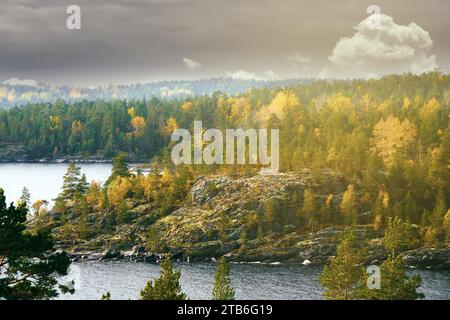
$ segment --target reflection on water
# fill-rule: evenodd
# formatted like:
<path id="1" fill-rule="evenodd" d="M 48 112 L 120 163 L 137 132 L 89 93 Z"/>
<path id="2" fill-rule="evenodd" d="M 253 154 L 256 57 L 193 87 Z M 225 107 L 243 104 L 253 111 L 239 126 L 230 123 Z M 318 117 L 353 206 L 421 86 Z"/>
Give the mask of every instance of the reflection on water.
<path id="1" fill-rule="evenodd" d="M 236 299 L 322 299 L 322 291 L 318 279 L 322 268 L 315 266 L 291 265 L 231 264 L 231 271 L 232 283 L 236 290 Z M 74 287 L 78 290 L 73 296 L 66 295 L 60 299 L 99 299 L 105 292 L 109 291 L 114 299 L 138 299 L 140 291 L 145 285 L 147 281 L 159 276 L 159 265 L 141 263 L 121 262 L 84 262 L 75 264 L 79 269 L 79 283 Z M 216 263 L 177 263 L 174 267 L 182 272 L 181 281 L 183 291 L 192 299 L 210 299 L 213 285 Z M 450 271 L 427 271 L 413 271 L 421 274 L 423 281 L 421 291 L 425 293 L 427 299 L 450 299 Z"/>

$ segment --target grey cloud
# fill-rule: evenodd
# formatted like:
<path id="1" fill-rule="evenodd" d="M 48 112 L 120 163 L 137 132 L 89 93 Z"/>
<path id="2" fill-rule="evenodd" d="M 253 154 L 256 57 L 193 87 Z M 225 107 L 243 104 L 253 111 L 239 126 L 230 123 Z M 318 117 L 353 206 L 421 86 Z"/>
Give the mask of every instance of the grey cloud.
<path id="1" fill-rule="evenodd" d="M 347 34 L 352 27 L 367 16 L 366 11 L 369 1 L 349 0 L 344 2 L 317 0 L 313 2 L 304 0 L 108 0 L 0 0 L 0 81 L 14 77 L 35 79 L 59 84 L 63 83 L 85 85 L 144 81 L 164 79 L 202 77 L 222 75 L 229 70 L 245 70 L 261 77 L 268 69 L 280 77 L 290 76 L 294 71 L 301 76 L 318 74 L 323 68 L 336 41 Z M 390 15 L 404 24 L 404 20 L 414 21 L 428 31 L 435 41 L 436 64 L 450 68 L 449 45 L 446 32 L 450 27 L 448 20 L 450 5 L 448 1 L 433 0 L 434 5 L 416 0 L 401 0 L 395 3 L 385 0 L 378 0 L 382 10 L 389 10 Z M 70 31 L 65 28 L 66 9 L 69 4 L 78 4 L 82 11 L 82 31 Z M 201 63 L 202 67 L 193 71 L 181 63 L 184 57 Z M 296 62 L 285 58 L 300 53 L 303 58 Z"/>

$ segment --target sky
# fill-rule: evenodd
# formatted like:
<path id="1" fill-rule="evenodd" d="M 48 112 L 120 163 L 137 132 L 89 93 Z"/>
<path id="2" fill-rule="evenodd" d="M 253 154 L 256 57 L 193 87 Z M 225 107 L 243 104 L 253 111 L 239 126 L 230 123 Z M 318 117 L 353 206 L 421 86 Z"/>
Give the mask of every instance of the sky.
<path id="1" fill-rule="evenodd" d="M 59 85 L 93 86 L 179 79 L 191 79 L 220 76 L 269 80 L 294 77 L 333 78 L 376 77 L 384 74 L 408 72 L 422 73 L 439 67 L 448 73 L 450 69 L 450 44 L 448 33 L 450 29 L 450 0 L 419 1 L 415 0 L 384 1 L 378 0 L 313 0 L 60 0 L 0 0 L 0 82 L 11 78 L 28 79 Z M 75 4 L 81 8 L 81 30 L 70 30 L 66 28 L 67 6 Z M 381 11 L 376 29 L 370 28 L 367 7 L 372 4 L 377 5 Z"/>

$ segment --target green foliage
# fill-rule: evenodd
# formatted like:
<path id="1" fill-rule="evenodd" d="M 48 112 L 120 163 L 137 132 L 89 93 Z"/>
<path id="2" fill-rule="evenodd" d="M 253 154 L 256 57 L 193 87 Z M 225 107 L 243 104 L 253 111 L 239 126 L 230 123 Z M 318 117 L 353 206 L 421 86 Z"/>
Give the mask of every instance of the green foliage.
<path id="1" fill-rule="evenodd" d="M 113 160 L 112 172 L 110 176 L 105 183 L 106 187 L 107 186 L 114 180 L 118 177 L 128 177 L 130 173 L 129 174 L 129 169 L 128 165 L 126 161 L 126 154 L 124 153 L 119 153 Z"/>
<path id="2" fill-rule="evenodd" d="M 316 203 L 316 197 L 314 193 L 311 189 L 305 189 L 304 194 L 303 201 L 303 205 L 299 212 L 300 220 L 302 225 L 307 227 L 308 229 L 312 231 L 316 230 L 319 223 L 319 212 L 316 208 L 315 201 Z"/>
<path id="3" fill-rule="evenodd" d="M 371 289 L 364 288 L 360 292 L 360 298 L 372 300 L 410 300 L 423 299 L 425 295 L 417 291 L 421 284 L 421 279 L 420 275 L 416 274 L 410 277 L 407 274 L 405 264 L 402 257 L 393 258 L 391 255 L 387 260 L 384 261 L 380 268 L 381 280 L 381 285 L 380 289 Z"/>
<path id="4" fill-rule="evenodd" d="M 234 300 L 235 292 L 232 286 L 230 278 L 230 266 L 226 261 L 224 257 L 222 257 L 219 262 L 215 276 L 212 298 L 214 300 Z"/>
<path id="5" fill-rule="evenodd" d="M 282 209 L 281 204 L 279 199 L 273 197 L 267 200 L 264 207 L 264 222 L 270 231 L 274 231 L 274 229 L 279 227 L 279 224 L 281 221 L 280 217 L 282 213 Z"/>
<path id="6" fill-rule="evenodd" d="M 66 201 L 69 200 L 74 200 L 78 197 L 82 196 L 87 189 L 86 175 L 81 175 L 81 168 L 77 166 L 73 163 L 69 163 L 67 170 L 63 178 L 63 184 L 62 191 L 58 197 Z"/>
<path id="7" fill-rule="evenodd" d="M 380 268 L 380 289 L 368 289 L 366 275 L 364 265 L 367 255 L 367 244 L 357 240 L 353 233 L 346 234 L 342 239 L 337 249 L 337 256 L 331 260 L 330 264 L 324 268 L 320 278 L 320 282 L 325 288 L 324 296 L 328 299 L 339 300 L 359 299 L 382 300 L 412 300 L 425 298 L 423 294 L 417 291 L 421 284 L 421 278 L 418 274 L 409 276 L 406 271 L 405 263 L 402 256 L 393 256 L 400 248 L 404 248 L 407 244 L 410 238 L 409 231 L 409 225 L 402 222 L 398 217 L 389 219 L 383 243 L 390 252 L 388 259 L 383 262 Z"/>
<path id="8" fill-rule="evenodd" d="M 186 300 L 187 296 L 182 292 L 180 283 L 179 282 L 180 276 L 180 272 L 173 271 L 173 263 L 169 257 L 162 261 L 161 268 L 161 275 L 153 281 L 149 281 L 141 292 L 141 300 Z"/>
<path id="9" fill-rule="evenodd" d="M 26 230 L 26 218 L 28 211 L 24 204 L 15 207 L 12 203 L 8 208 L 5 202 L 4 190 L 0 189 L 0 298 L 11 300 L 49 299 L 58 296 L 58 288 L 64 292 L 70 291 L 68 287 L 63 285 L 58 285 L 56 275 L 66 275 L 71 261 L 65 252 L 55 252 L 53 240 L 48 231 L 43 229 L 33 234 Z"/>
<path id="10" fill-rule="evenodd" d="M 170 132 L 174 127 L 191 128 L 194 120 L 202 119 L 204 128 L 280 128 L 280 170 L 305 173 L 305 183 L 311 188 L 290 190 L 287 197 L 268 200 L 264 208 L 249 208 L 258 214 L 245 223 L 244 242 L 257 238 L 263 242 L 265 236 L 278 234 L 297 226 L 299 232 L 309 232 L 332 225 L 372 224 L 381 236 L 391 216 L 420 225 L 422 238 L 430 245 L 448 245 L 448 221 L 445 217 L 450 201 L 450 180 L 448 176 L 448 160 L 450 156 L 450 135 L 448 93 L 449 76 L 433 72 L 422 75 L 391 75 L 378 80 L 320 81 L 283 88 L 265 88 L 250 90 L 237 96 L 222 94 L 193 97 L 185 101 L 151 99 L 146 101 L 104 101 L 68 103 L 62 102 L 36 104 L 0 111 L 0 138 L 3 143 L 24 145 L 31 159 L 67 157 L 115 157 L 112 172 L 105 188 L 100 186 L 93 193 L 75 165 L 70 165 L 66 174 L 63 190 L 54 211 L 64 217 L 64 234 L 77 229 L 80 216 L 85 211 L 72 204 L 87 203 L 90 222 L 95 221 L 99 232 L 114 232 L 121 223 L 130 223 L 136 215 L 130 215 L 135 205 L 150 204 L 152 221 L 171 213 L 189 200 L 188 194 L 194 176 L 210 174 L 254 174 L 259 168 L 252 166 L 203 165 L 174 167 L 170 157 Z M 129 172 L 126 160 L 132 160 L 152 159 L 155 170 L 146 176 Z M 151 233 L 148 242 L 157 247 L 166 247 L 160 234 Z M 310 184 L 308 175 L 314 179 L 324 177 L 317 185 Z M 210 185 L 209 193 L 217 193 L 217 186 Z M 226 229 L 228 221 L 221 219 L 221 229 Z M 225 240 L 227 230 L 221 230 L 219 237 Z M 46 226 L 45 216 L 41 218 L 42 227 Z M 131 207 L 125 210 L 125 202 Z"/>
<path id="11" fill-rule="evenodd" d="M 21 204 L 28 208 L 30 207 L 31 203 L 31 196 L 28 188 L 24 187 L 22 190 L 22 192 L 19 201 L 19 205 L 21 205 Z"/>
<path id="12" fill-rule="evenodd" d="M 111 300 L 111 296 L 110 292 L 106 292 L 106 293 L 102 295 L 101 300 L 107 301 L 105 300 Z"/>
<path id="13" fill-rule="evenodd" d="M 406 249 L 411 242 L 411 236 L 410 227 L 407 223 L 403 223 L 400 217 L 391 218 L 391 216 L 388 220 L 387 229 L 386 227 L 385 235 L 383 239 L 383 244 L 394 258 L 400 250 Z"/>
<path id="14" fill-rule="evenodd" d="M 331 300 L 349 300 L 357 298 L 359 284 L 362 277 L 365 273 L 363 265 L 366 259 L 367 252 L 363 245 L 359 243 L 354 233 L 349 233 L 344 235 L 337 248 L 337 253 L 336 257 L 332 258 L 330 264 L 325 267 L 320 277 L 320 282 L 325 287 L 324 298 Z"/>

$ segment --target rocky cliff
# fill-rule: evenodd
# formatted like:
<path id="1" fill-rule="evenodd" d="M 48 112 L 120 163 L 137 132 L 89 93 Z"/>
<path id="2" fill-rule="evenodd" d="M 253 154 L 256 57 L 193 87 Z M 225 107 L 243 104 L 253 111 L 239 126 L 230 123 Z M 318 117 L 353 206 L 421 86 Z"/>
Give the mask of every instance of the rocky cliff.
<path id="1" fill-rule="evenodd" d="M 240 177 L 217 176 L 201 177 L 194 184 L 191 190 L 190 201 L 167 216 L 160 218 L 152 213 L 150 204 L 137 206 L 132 210 L 134 222 L 128 226 L 119 227 L 114 234 L 90 241 L 90 250 L 109 249 L 116 242 L 124 243 L 125 238 L 130 249 L 126 252 L 108 250 L 103 254 L 94 257 L 113 258 L 124 258 L 140 261 L 157 261 L 161 256 L 154 252 L 171 253 L 180 259 L 191 260 L 201 260 L 216 259 L 224 254 L 229 260 L 236 261 L 272 263 L 281 262 L 322 264 L 335 254 L 339 237 L 347 229 L 343 227 L 329 227 L 310 233 L 300 232 L 295 225 L 284 225 L 273 232 L 266 232 L 262 235 L 250 237 L 245 236 L 244 224 L 254 215 L 263 214 L 265 205 L 269 199 L 286 200 L 294 191 L 302 195 L 306 187 L 314 189 L 316 196 L 325 199 L 326 195 L 333 194 L 336 208 L 348 183 L 345 178 L 329 173 L 322 173 L 319 178 L 312 175 L 308 170 L 302 173 L 266 176 Z M 448 247 L 438 248 L 415 248 L 403 253 L 408 265 L 424 268 L 450 269 L 450 251 Z M 378 235 L 370 225 L 356 226 L 356 234 L 363 239 L 368 239 L 370 247 L 368 264 L 386 259 L 387 254 Z M 80 248 L 73 256 L 78 259 L 83 256 L 87 258 L 93 257 Z M 332 184 L 323 183 L 332 180 Z"/>

